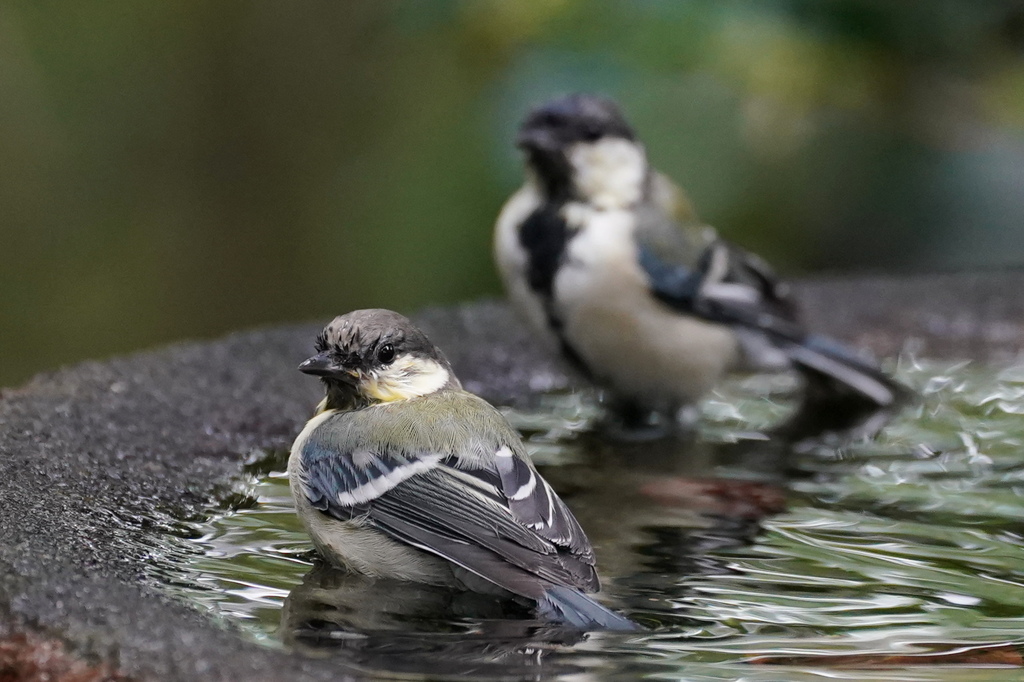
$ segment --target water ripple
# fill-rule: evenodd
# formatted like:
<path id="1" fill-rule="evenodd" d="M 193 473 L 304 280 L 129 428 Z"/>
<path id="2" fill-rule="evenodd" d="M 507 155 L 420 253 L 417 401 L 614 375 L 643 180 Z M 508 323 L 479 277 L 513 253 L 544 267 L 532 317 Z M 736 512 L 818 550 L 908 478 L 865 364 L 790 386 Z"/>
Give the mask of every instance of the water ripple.
<path id="1" fill-rule="evenodd" d="M 785 416 L 793 384 L 790 378 L 754 376 L 736 379 L 704 405 L 700 437 L 696 442 L 629 446 L 604 443 L 591 432 L 600 410 L 592 394 L 549 395 L 535 411 L 506 412 L 550 481 L 563 493 L 596 545 L 608 601 L 653 629 L 638 637 L 595 633 L 581 639 L 532 620 L 528 612 L 430 588 L 370 581 L 319 566 L 291 508 L 282 452 L 253 457 L 250 474 L 227 503 L 202 523 L 188 522 L 158 579 L 169 589 L 268 644 L 346 657 L 369 670 L 510 679 L 571 678 L 709 680 L 892 680 L 947 680 L 1017 680 L 1024 632 L 1024 364 L 995 367 L 904 358 L 899 376 L 923 395 L 874 440 L 786 453 L 756 430 Z"/>

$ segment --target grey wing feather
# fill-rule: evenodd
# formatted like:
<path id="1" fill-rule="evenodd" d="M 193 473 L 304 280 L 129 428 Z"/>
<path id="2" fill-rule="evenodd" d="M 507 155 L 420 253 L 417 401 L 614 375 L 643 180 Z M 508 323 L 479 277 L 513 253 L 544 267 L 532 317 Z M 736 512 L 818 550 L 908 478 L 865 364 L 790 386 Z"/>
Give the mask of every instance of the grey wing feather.
<path id="1" fill-rule="evenodd" d="M 652 294 L 675 309 L 710 321 L 749 329 L 764 335 L 776 346 L 807 376 L 853 390 L 875 405 L 888 406 L 900 401 L 907 393 L 904 387 L 839 343 L 823 337 L 808 334 L 799 321 L 796 306 L 787 288 L 764 260 L 708 233 L 696 237 L 692 227 L 681 227 L 655 208 L 637 211 L 638 262 L 648 277 Z"/>
<path id="2" fill-rule="evenodd" d="M 442 467 L 405 482 L 375 502 L 369 509 L 368 519 L 386 531 L 396 533 L 402 530 L 407 533 L 414 527 L 422 538 L 447 538 L 446 546 L 426 546 L 428 550 L 513 591 L 518 591 L 505 583 L 501 573 L 474 563 L 477 548 L 485 548 L 502 559 L 500 565 L 524 571 L 550 584 L 570 586 L 590 591 L 598 589 L 599 585 L 591 554 L 581 555 L 547 540 L 512 518 L 506 509 L 472 493 Z M 473 547 L 474 551 L 463 551 L 465 547 Z"/>
<path id="3" fill-rule="evenodd" d="M 563 502 L 528 461 L 524 452 L 515 456 L 505 456 L 497 457 L 494 465 L 498 475 L 500 490 L 507 500 L 511 512 L 517 521 L 527 526 L 557 545 L 565 547 L 576 553 L 593 558 L 591 546 L 579 524 Z"/>
<path id="4" fill-rule="evenodd" d="M 718 238 L 711 228 L 693 224 L 679 225 L 654 205 L 646 204 L 637 209 L 636 232 L 639 264 L 648 277 L 652 293 L 665 303 L 681 311 L 714 321 L 760 328 L 792 338 L 802 334 L 794 304 L 785 285 L 780 282 L 768 264 L 760 258 Z"/>
<path id="5" fill-rule="evenodd" d="M 510 564 L 501 556 L 485 548 L 436 530 L 426 525 L 414 521 L 389 509 L 381 508 L 377 510 L 376 523 L 392 537 L 416 548 L 442 557 L 463 568 L 513 593 L 537 600 L 542 600 L 547 586 L 532 573 Z"/>
<path id="6" fill-rule="evenodd" d="M 321 436 L 331 433 L 326 429 L 317 429 L 303 446 L 301 474 L 303 488 L 311 505 L 323 512 L 330 505 L 341 507 L 356 507 L 373 499 L 402 481 L 429 468 L 440 460 L 440 456 L 428 453 L 417 457 L 381 448 L 360 447 L 340 448 L 338 444 Z"/>

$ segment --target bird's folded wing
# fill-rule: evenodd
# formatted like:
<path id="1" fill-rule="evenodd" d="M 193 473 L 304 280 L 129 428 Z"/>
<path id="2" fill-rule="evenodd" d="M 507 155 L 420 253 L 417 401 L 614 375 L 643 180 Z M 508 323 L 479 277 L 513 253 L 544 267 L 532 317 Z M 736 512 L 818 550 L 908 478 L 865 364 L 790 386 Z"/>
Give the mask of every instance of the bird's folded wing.
<path id="1" fill-rule="evenodd" d="M 493 463 L 485 466 L 468 466 L 451 461 L 452 466 L 446 470 L 448 474 L 455 477 L 486 494 L 492 495 L 506 507 L 514 519 L 556 545 L 568 549 L 574 553 L 592 558 L 592 549 L 583 531 L 572 514 L 550 486 L 531 465 L 525 452 L 513 453 L 513 446 L 506 445 L 497 448 Z"/>
<path id="2" fill-rule="evenodd" d="M 302 447 L 299 475 L 301 484 L 308 500 L 317 510 L 326 511 L 331 507 L 339 509 L 357 509 L 376 499 L 402 482 L 435 466 L 443 457 L 435 453 L 409 454 L 380 448 L 358 447 L 341 450 L 332 440 L 319 438 L 320 433 L 314 432 Z"/>
<path id="3" fill-rule="evenodd" d="M 654 230 L 648 222 L 643 230 L 638 228 L 639 264 L 646 274 L 652 294 L 674 309 L 709 321 L 753 329 L 764 334 L 799 368 L 852 389 L 879 406 L 888 406 L 898 402 L 906 392 L 902 386 L 886 375 L 874 363 L 861 358 L 849 348 L 828 338 L 807 333 L 797 319 L 796 308 L 786 288 L 763 259 L 718 239 L 709 241 L 695 261 L 686 262 L 678 249 L 673 250 L 663 225 Z M 649 235 L 662 235 L 659 241 Z"/>
<path id="4" fill-rule="evenodd" d="M 515 591 L 501 572 L 495 572 L 489 562 L 480 562 L 478 549 L 482 548 L 502 559 L 501 563 L 527 572 L 551 584 L 574 587 L 589 591 L 598 589 L 599 585 L 591 552 L 579 554 L 546 539 L 514 519 L 508 507 L 474 491 L 442 467 L 406 481 L 370 505 L 368 519 L 383 530 L 405 541 L 443 557 L 508 589 Z M 434 542 L 442 537 L 447 543 Z"/>
<path id="5" fill-rule="evenodd" d="M 795 307 L 784 285 L 780 283 L 768 264 L 758 257 L 713 236 L 713 232 L 697 235 L 701 228 L 693 226 L 684 229 L 651 211 L 638 213 L 637 237 L 639 265 L 646 275 L 653 295 L 675 309 L 710 321 L 756 328 L 775 337 L 796 341 L 803 337 L 803 330 L 797 319 Z"/>
<path id="6" fill-rule="evenodd" d="M 303 446 L 298 477 L 304 493 L 314 507 L 340 520 L 365 519 L 393 537 L 430 551 L 502 585 L 489 567 L 495 557 L 548 582 L 591 590 L 598 588 L 592 549 L 576 520 L 549 486 L 524 459 L 512 455 L 511 446 L 500 446 L 492 464 L 469 466 L 455 457 L 431 452 L 397 456 L 384 449 L 339 448 L 335 438 L 321 439 L 315 431 Z"/>

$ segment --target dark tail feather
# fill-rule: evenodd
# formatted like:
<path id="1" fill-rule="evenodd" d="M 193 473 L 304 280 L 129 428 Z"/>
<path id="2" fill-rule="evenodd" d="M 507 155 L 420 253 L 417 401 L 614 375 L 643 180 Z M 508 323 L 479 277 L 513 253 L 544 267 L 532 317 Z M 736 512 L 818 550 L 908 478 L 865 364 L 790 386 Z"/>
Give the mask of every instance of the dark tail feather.
<path id="1" fill-rule="evenodd" d="M 830 378 L 848 390 L 858 393 L 881 408 L 890 407 L 908 395 L 909 390 L 884 373 L 875 365 L 853 354 L 851 350 L 831 339 L 819 336 L 808 336 L 799 344 L 793 344 L 787 349 L 787 354 L 798 367 Z"/>
<path id="2" fill-rule="evenodd" d="M 869 431 L 880 428 L 893 411 L 912 397 L 911 390 L 887 375 L 875 365 L 855 355 L 850 349 L 827 337 L 808 336 L 799 343 L 788 343 L 783 349 L 806 380 L 802 403 L 793 417 L 777 430 L 779 434 L 794 440 L 815 437 L 827 432 L 846 432 L 858 429 Z"/>
<path id="3" fill-rule="evenodd" d="M 552 586 L 547 589 L 543 598 L 538 603 L 540 610 L 546 615 L 556 618 L 582 630 L 602 630 L 635 631 L 642 630 L 641 626 L 601 605 L 576 589 L 566 587 Z"/>

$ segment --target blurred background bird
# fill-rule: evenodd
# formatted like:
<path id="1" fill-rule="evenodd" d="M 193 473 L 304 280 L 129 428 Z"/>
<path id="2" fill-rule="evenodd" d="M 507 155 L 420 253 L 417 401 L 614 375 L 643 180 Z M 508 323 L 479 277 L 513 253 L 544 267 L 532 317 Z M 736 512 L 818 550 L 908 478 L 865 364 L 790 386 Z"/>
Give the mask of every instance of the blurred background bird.
<path id="1" fill-rule="evenodd" d="M 804 402 L 783 430 L 802 437 L 863 424 L 866 417 L 895 406 L 906 391 L 871 362 L 836 341 L 809 333 L 801 324 L 795 302 L 764 260 L 722 239 L 698 219 L 687 197 L 666 178 L 650 167 L 645 148 L 612 100 L 592 95 L 574 94 L 549 101 L 533 110 L 522 124 L 516 143 L 525 153 L 526 182 L 504 205 L 497 222 L 494 247 L 498 268 L 510 299 L 530 325 L 581 372 L 611 392 L 614 413 L 626 429 L 688 426 L 694 418 L 693 406 L 732 369 L 797 369 L 804 379 Z"/>
<path id="2" fill-rule="evenodd" d="M 600 589 L 592 546 L 572 514 L 534 468 L 518 435 L 493 406 L 462 388 L 445 356 L 405 317 L 387 310 L 359 310 L 334 319 L 317 339 L 317 355 L 303 362 L 299 370 L 322 378 L 327 396 L 295 441 L 287 468 L 298 513 L 320 553 L 330 562 L 373 577 L 445 585 L 508 597 L 517 596 L 535 602 L 540 613 L 580 629 L 636 630 L 636 625 L 584 595 Z"/>

